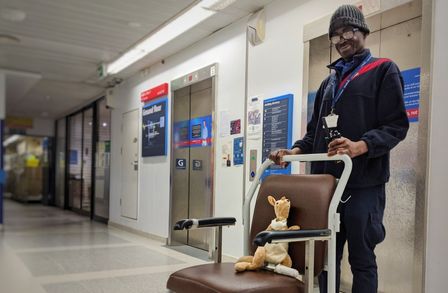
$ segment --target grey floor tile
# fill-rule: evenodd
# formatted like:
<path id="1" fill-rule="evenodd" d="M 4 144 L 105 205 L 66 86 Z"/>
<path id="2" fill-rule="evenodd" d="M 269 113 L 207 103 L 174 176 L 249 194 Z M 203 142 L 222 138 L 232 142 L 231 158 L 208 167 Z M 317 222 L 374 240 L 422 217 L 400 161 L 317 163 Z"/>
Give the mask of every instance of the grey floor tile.
<path id="1" fill-rule="evenodd" d="M 141 246 L 127 246 L 123 247 L 89 248 L 72 250 L 41 252 L 26 252 L 17 254 L 22 260 L 34 276 L 58 275 L 63 274 L 91 272 L 145 267 L 181 264 L 182 262 L 174 258 L 163 255 L 145 247 Z"/>
<path id="2" fill-rule="evenodd" d="M 48 293 L 116 293 L 165 293 L 169 291 L 166 288 L 166 282 L 170 274 L 171 273 L 163 273 L 139 275 L 114 278 L 90 280 L 85 281 L 73 282 L 58 284 L 50 284 L 43 286 Z"/>
<path id="3" fill-rule="evenodd" d="M 96 232 L 64 233 L 52 233 L 50 238 L 48 234 L 16 235 L 7 236 L 7 243 L 12 247 L 16 249 L 39 248 L 65 246 L 99 245 L 108 244 L 114 244 L 125 243 L 129 242 L 121 238 L 110 235 L 106 232 Z"/>
<path id="4" fill-rule="evenodd" d="M 78 283 L 64 283 L 60 284 L 53 284 L 45 285 L 44 288 L 48 293 L 89 293 L 88 289 L 83 286 L 82 284 Z"/>

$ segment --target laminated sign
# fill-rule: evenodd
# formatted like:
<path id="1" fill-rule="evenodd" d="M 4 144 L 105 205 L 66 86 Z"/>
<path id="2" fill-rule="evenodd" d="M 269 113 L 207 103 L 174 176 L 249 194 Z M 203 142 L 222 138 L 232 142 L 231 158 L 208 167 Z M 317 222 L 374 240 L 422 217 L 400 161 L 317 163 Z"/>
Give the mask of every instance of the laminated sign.
<path id="1" fill-rule="evenodd" d="M 167 154 L 167 98 L 153 102 L 144 106 L 142 110 L 142 157 L 163 156 Z"/>

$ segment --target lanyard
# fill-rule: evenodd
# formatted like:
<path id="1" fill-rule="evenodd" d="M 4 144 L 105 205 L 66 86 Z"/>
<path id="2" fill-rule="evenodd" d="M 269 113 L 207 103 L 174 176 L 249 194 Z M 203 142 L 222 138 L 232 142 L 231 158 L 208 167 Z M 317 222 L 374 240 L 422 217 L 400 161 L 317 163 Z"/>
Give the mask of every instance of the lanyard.
<path id="1" fill-rule="evenodd" d="M 350 82 L 357 76 L 362 67 L 363 67 L 371 60 L 372 56 L 370 52 L 364 59 L 362 63 L 352 72 L 346 80 L 342 87 L 343 88 L 338 89 L 336 93 L 333 90 L 332 108 L 332 112 L 334 112 L 335 106 L 338 101 Z M 337 86 L 335 82 L 333 86 Z"/>

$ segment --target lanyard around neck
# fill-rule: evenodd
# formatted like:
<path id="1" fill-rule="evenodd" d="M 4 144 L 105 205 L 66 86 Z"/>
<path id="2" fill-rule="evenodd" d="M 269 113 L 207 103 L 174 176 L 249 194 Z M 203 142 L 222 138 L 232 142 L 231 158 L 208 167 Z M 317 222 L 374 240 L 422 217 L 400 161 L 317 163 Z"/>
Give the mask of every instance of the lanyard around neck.
<path id="1" fill-rule="evenodd" d="M 332 107 L 332 111 L 333 113 L 336 104 L 349 84 L 358 74 L 362 67 L 363 67 L 370 61 L 372 57 L 371 53 L 368 53 L 361 63 L 349 76 L 344 83 L 340 89 L 339 87 L 337 91 L 333 91 Z M 337 86 L 335 81 L 334 86 Z"/>

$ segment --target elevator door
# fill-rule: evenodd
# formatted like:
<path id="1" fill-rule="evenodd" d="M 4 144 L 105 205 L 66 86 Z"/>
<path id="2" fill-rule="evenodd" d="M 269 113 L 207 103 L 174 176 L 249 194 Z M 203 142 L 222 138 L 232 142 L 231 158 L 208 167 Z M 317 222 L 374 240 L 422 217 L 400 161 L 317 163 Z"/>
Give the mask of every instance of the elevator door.
<path id="1" fill-rule="evenodd" d="M 172 189 L 172 198 L 171 219 L 173 223 L 181 219 L 211 217 L 213 204 L 213 167 L 212 152 L 213 148 L 212 135 L 212 114 L 213 104 L 212 77 L 201 82 L 180 89 L 174 92 L 173 99 L 173 147 L 172 168 L 173 172 Z M 205 229 L 188 231 L 174 231 L 171 237 L 171 242 L 183 244 L 206 250 L 209 248 L 209 231 Z"/>
<path id="2" fill-rule="evenodd" d="M 416 269 L 415 256 L 417 252 L 416 240 L 423 235 L 415 235 L 415 227 L 418 214 L 423 213 L 422 208 L 416 205 L 416 179 L 418 124 L 418 120 L 410 123 L 410 128 L 406 139 L 391 151 L 391 180 L 386 186 L 386 206 L 384 221 L 387 236 L 384 242 L 377 246 L 375 251 L 377 256 L 379 282 L 378 287 L 378 292 L 413 292 L 413 270 Z M 396 62 L 403 73 L 420 67 L 420 45 L 421 17 L 419 17 L 418 6 L 406 5 L 368 19 L 369 24 L 373 27 L 377 22 L 383 29 L 375 30 L 367 37 L 366 47 L 370 49 L 373 56 L 389 58 Z M 329 46 L 328 36 L 322 36 L 310 41 L 310 53 L 308 94 L 308 117 L 311 110 L 310 104 L 313 100 L 313 95 L 321 82 L 329 73 L 325 65 L 339 58 L 335 49 Z M 341 292 L 350 292 L 352 277 L 348 260 L 348 253 L 346 245 L 342 262 L 341 287 Z"/>

